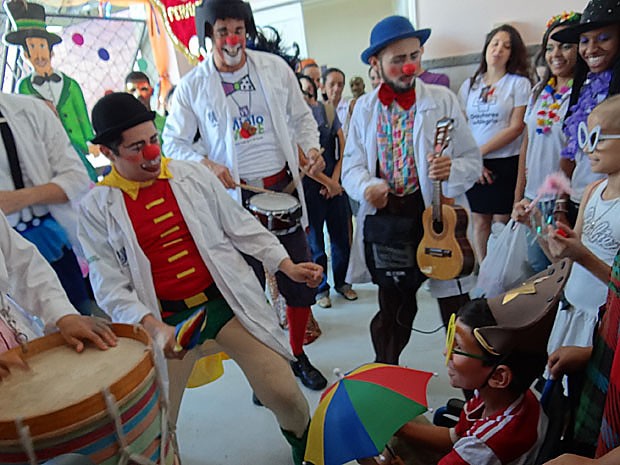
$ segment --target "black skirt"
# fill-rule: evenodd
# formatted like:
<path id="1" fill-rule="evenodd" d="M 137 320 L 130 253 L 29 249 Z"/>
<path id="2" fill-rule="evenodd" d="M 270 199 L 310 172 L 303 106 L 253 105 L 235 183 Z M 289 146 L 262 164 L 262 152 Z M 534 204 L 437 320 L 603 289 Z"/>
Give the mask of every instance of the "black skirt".
<path id="1" fill-rule="evenodd" d="M 477 183 L 467 192 L 467 196 L 470 206 L 472 212 L 484 214 L 510 214 L 512 211 L 518 171 L 519 155 L 506 158 L 494 159 L 483 159 L 484 167 L 492 172 L 493 180 L 493 184 L 481 184 Z"/>

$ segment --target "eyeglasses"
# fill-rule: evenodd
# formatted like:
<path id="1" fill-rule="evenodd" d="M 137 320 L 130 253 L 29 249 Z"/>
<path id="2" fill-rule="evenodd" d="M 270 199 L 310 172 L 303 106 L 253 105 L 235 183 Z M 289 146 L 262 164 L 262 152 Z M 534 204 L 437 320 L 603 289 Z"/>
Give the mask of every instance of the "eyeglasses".
<path id="1" fill-rule="evenodd" d="M 459 355 L 484 361 L 488 361 L 488 357 L 481 354 L 474 354 L 455 349 L 456 320 L 456 314 L 453 313 L 449 321 L 446 334 L 446 347 L 445 345 L 446 360 L 445 362 L 447 366 L 449 362 L 453 355 Z"/>
<path id="2" fill-rule="evenodd" d="M 601 129 L 600 125 L 595 126 L 589 133 L 586 123 L 582 121 L 579 123 L 578 130 L 578 144 L 581 150 L 587 153 L 593 153 L 599 141 L 608 140 L 620 139 L 620 134 L 601 134 Z"/>

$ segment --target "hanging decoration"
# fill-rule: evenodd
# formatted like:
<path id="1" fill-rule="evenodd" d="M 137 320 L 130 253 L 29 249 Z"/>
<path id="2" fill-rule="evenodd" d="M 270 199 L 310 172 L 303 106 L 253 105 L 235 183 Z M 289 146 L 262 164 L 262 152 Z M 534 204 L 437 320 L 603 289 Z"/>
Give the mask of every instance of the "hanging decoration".
<path id="1" fill-rule="evenodd" d="M 152 26 L 159 28 L 159 23 L 158 19 L 163 19 L 163 24 L 173 43 L 188 59 L 192 64 L 196 64 L 203 59 L 198 50 L 194 45 L 197 39 L 195 20 L 195 7 L 201 4 L 203 0 L 150 0 L 152 4 L 156 6 L 161 13 L 161 18 L 156 15 L 152 15 Z"/>

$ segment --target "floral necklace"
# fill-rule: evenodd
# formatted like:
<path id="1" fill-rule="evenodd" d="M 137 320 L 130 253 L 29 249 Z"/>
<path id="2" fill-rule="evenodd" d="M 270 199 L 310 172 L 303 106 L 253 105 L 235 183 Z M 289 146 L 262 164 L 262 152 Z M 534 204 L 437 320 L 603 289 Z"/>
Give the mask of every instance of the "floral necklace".
<path id="1" fill-rule="evenodd" d="M 562 100 L 572 88 L 573 81 L 572 79 L 564 86 L 563 86 L 556 92 L 556 77 L 551 77 L 544 88 L 540 97 L 542 101 L 541 105 L 541 109 L 538 113 L 536 133 L 539 134 L 548 134 L 551 130 L 553 124 L 560 121 L 561 117 L 558 111 L 560 109 Z"/>
<path id="2" fill-rule="evenodd" d="M 573 113 L 565 119 L 564 128 L 564 133 L 567 138 L 567 144 L 561 152 L 561 157 L 574 160 L 576 155 L 579 150 L 577 133 L 579 123 L 587 120 L 587 117 L 592 110 L 599 102 L 599 95 L 604 96 L 608 95 L 612 74 L 611 69 L 598 73 L 589 72 L 580 92 L 578 100 L 569 110 Z"/>

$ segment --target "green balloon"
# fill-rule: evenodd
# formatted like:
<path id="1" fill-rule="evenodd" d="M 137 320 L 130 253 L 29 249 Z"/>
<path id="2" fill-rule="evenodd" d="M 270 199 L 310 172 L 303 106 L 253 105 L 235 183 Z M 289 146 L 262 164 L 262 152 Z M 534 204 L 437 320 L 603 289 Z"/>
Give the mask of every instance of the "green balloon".
<path id="1" fill-rule="evenodd" d="M 148 62 L 143 58 L 141 58 L 137 60 L 138 66 L 140 71 L 144 72 L 146 71 L 148 67 Z"/>

